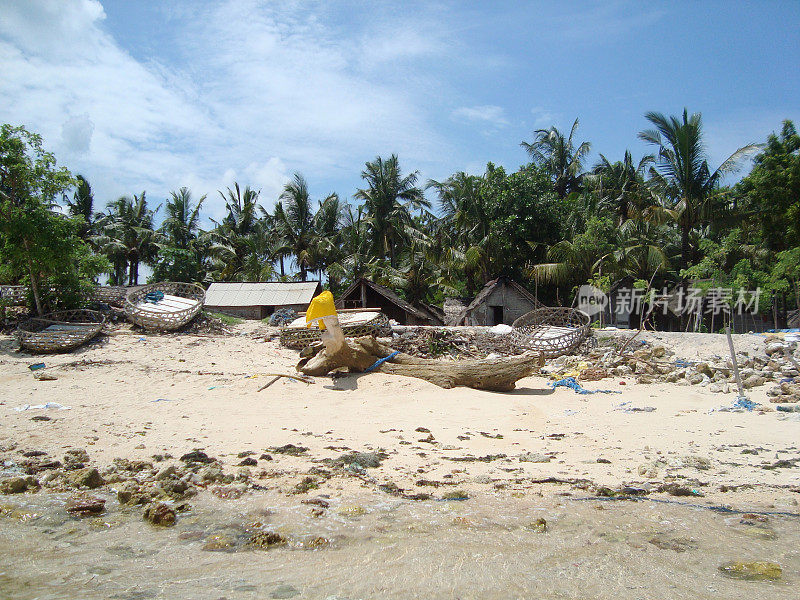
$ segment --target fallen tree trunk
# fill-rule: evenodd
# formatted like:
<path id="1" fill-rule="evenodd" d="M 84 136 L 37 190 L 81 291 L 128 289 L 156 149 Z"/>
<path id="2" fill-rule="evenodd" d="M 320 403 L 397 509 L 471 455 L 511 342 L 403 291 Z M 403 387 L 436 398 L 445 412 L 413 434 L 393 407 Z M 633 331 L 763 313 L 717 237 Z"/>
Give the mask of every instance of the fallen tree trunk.
<path id="1" fill-rule="evenodd" d="M 514 389 L 516 381 L 537 372 L 543 364 L 543 358 L 536 354 L 526 354 L 518 356 L 493 359 L 454 361 L 447 361 L 417 358 L 403 353 L 399 353 L 374 369 L 375 371 L 423 379 L 444 388 L 449 388 L 461 386 L 492 391 L 509 391 Z M 379 343 L 371 335 L 347 340 L 346 344 L 331 356 L 321 344 L 312 349 L 313 355 L 302 359 L 297 367 L 298 371 L 311 376 L 324 375 L 337 369 L 346 368 L 353 372 L 363 372 L 380 359 L 393 354 L 394 350 Z"/>

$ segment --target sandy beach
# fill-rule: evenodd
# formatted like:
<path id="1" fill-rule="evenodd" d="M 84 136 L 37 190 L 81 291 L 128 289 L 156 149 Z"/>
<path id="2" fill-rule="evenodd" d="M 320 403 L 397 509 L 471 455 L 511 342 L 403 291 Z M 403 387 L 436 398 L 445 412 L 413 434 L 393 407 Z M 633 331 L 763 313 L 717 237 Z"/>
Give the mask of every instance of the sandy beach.
<path id="1" fill-rule="evenodd" d="M 749 390 L 748 396 L 762 407 L 751 412 L 722 412 L 717 409 L 732 404 L 736 394 L 711 393 L 704 387 L 667 383 L 637 384 L 635 378 L 612 377 L 584 384 L 586 388 L 620 392 L 581 395 L 566 387 L 552 388 L 546 375 L 524 378 L 511 393 L 494 393 L 462 388 L 442 389 L 421 380 L 377 373 L 314 378 L 311 385 L 284 378 L 260 392 L 272 373 L 294 374 L 298 352 L 281 347 L 264 324 L 248 322 L 232 327 L 233 335 L 149 334 L 123 326 L 71 354 L 36 356 L 19 353 L 10 335 L 0 341 L 0 449 L 8 472 L 32 455 L 64 461 L 70 452 L 84 456 L 82 467 L 95 466 L 107 482 L 96 490 L 112 505 L 126 479 L 151 484 L 166 467 L 185 468 L 181 457 L 198 449 L 218 462 L 222 475 L 208 481 L 186 472 L 197 493 L 189 502 L 215 512 L 228 510 L 212 503 L 281 506 L 309 512 L 301 501 L 320 497 L 346 515 L 349 506 L 370 507 L 397 500 L 420 507 L 453 497 L 484 518 L 508 518 L 545 507 L 555 516 L 565 499 L 635 497 L 732 510 L 797 515 L 800 496 L 798 433 L 800 414 L 774 411 L 763 386 Z M 669 345 L 678 357 L 695 360 L 724 353 L 724 337 L 671 334 L 645 334 L 646 341 Z M 61 503 L 74 491 L 59 469 L 37 472 L 41 491 L 3 497 L 11 500 L 53 493 Z M 762 336 L 736 336 L 737 351 L 764 352 Z M 342 463 L 340 458 L 353 451 L 376 457 L 374 464 Z M 800 560 L 792 551 L 782 557 L 785 582 L 797 577 L 785 567 Z M 28 366 L 44 361 L 49 380 L 38 379 Z M 137 474 L 123 474 L 125 461 L 143 465 Z M 17 409 L 51 403 L 70 408 Z M 411 588 L 397 597 L 418 597 L 419 589 Z M 790 517 L 785 526 L 796 533 L 798 521 Z M 12 528 L 6 526 L 6 543 L 13 541 Z M 381 595 L 366 588 L 363 598 Z"/>
<path id="2" fill-rule="evenodd" d="M 309 459 L 335 458 L 344 450 L 385 451 L 389 458 L 369 474 L 379 483 L 392 482 L 409 491 L 419 479 L 453 483 L 474 492 L 514 486 L 543 493 L 563 492 L 558 485 L 529 483 L 538 479 L 588 480 L 600 487 L 654 485 L 668 481 L 687 481 L 714 502 L 753 501 L 768 505 L 797 506 L 796 468 L 763 469 L 782 459 L 798 459 L 797 418 L 772 411 L 764 387 L 751 390 L 750 397 L 770 412 L 730 413 L 713 411 L 732 402 L 736 395 L 711 394 L 703 388 L 670 384 L 641 385 L 630 379 L 614 377 L 585 384 L 586 389 L 608 389 L 619 393 L 580 395 L 567 388 L 551 389 L 545 376 L 522 379 L 512 393 L 496 393 L 460 388 L 445 390 L 417 379 L 381 374 L 318 377 L 310 385 L 284 378 L 260 393 L 269 373 L 294 373 L 298 353 L 265 340 L 264 326 L 248 323 L 237 326 L 235 336 L 215 336 L 143 334 L 126 329 L 70 354 L 39 357 L 16 354 L 11 338 L 2 340 L 2 445 L 39 449 L 58 457 L 71 448 L 85 448 L 100 467 L 110 465 L 115 457 L 144 460 L 161 453 L 177 457 L 198 447 L 234 470 L 242 452 L 264 453 L 271 447 L 293 444 L 309 448 L 304 457 L 277 455 L 257 467 L 302 472 L 311 466 Z M 686 359 L 720 352 L 719 340 L 704 347 L 676 348 Z M 43 360 L 56 381 L 38 381 L 27 366 Z M 67 410 L 14 410 L 27 404 L 40 406 L 50 401 L 71 407 Z M 752 351 L 764 343 L 756 336 L 751 336 Z M 649 412 L 626 412 L 624 408 L 654 408 Z M 47 415 L 50 421 L 31 421 L 35 415 Z M 469 459 L 502 456 L 491 460 Z"/>

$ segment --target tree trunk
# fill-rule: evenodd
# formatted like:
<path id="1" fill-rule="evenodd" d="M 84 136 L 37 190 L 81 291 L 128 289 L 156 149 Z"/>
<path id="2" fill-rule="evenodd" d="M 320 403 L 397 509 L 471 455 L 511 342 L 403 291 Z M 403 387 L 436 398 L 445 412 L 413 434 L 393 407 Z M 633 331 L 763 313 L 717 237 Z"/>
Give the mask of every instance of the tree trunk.
<path id="1" fill-rule="evenodd" d="M 537 373 L 545 361 L 538 355 L 532 354 L 496 359 L 449 361 L 423 359 L 400 353 L 378 366 L 375 371 L 423 379 L 444 388 L 449 388 L 461 386 L 492 391 L 512 391 L 517 380 Z M 379 359 L 395 352 L 369 336 L 349 340 L 336 354 L 329 355 L 322 345 L 317 346 L 315 355 L 301 360 L 297 367 L 300 372 L 309 375 L 319 376 L 344 367 L 356 372 L 363 372 Z"/>
<path id="2" fill-rule="evenodd" d="M 684 269 L 688 268 L 689 264 L 689 251 L 690 253 L 689 244 L 689 238 L 690 230 L 688 226 L 682 224 L 681 231 L 681 268 Z"/>
<path id="3" fill-rule="evenodd" d="M 279 261 L 281 278 L 285 277 L 284 264 L 284 260 L 283 256 L 280 256 Z"/>
<path id="4" fill-rule="evenodd" d="M 35 305 L 38 316 L 43 316 L 44 312 L 41 300 L 38 282 L 38 276 L 35 271 L 32 259 L 30 257 L 29 245 L 27 239 L 23 242 L 27 255 L 28 253 L 28 260 L 29 274 L 31 282 L 31 288 L 34 298 Z"/>

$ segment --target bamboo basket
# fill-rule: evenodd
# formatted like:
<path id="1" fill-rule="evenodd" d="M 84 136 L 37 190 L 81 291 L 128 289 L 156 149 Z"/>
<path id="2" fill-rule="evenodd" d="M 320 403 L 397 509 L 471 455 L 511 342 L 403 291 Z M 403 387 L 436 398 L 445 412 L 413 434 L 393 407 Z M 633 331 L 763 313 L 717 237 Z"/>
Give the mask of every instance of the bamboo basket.
<path id="1" fill-rule="evenodd" d="M 19 325 L 17 332 L 17 337 L 22 348 L 34 353 L 55 353 L 69 351 L 87 342 L 96 336 L 102 329 L 105 323 L 105 316 L 100 312 L 83 309 L 76 309 L 51 313 L 42 317 L 34 317 Z"/>
<path id="2" fill-rule="evenodd" d="M 351 338 L 370 335 L 376 337 L 387 330 L 389 323 L 388 317 L 380 312 L 356 312 L 354 313 L 340 313 L 338 317 L 344 335 Z M 305 317 L 301 317 L 280 330 L 280 344 L 290 348 L 301 349 L 321 339 L 321 334 L 318 327 L 305 327 Z"/>
<path id="3" fill-rule="evenodd" d="M 128 292 L 124 304 L 124 310 L 129 320 L 145 329 L 154 330 L 175 330 L 187 324 L 202 310 L 205 299 L 205 292 L 202 287 L 194 284 L 175 282 L 163 282 L 143 286 L 138 289 Z M 160 300 L 154 303 L 146 301 L 147 295 L 153 292 L 162 292 L 165 296 Z"/>
<path id="4" fill-rule="evenodd" d="M 534 310 L 518 318 L 512 325 L 512 330 L 509 335 L 512 341 L 520 348 L 537 352 L 545 358 L 553 358 L 573 352 L 583 344 L 591 335 L 590 318 L 586 313 L 577 309 L 564 307 L 542 307 Z"/>
<path id="5" fill-rule="evenodd" d="M 121 307 L 123 306 L 128 292 L 132 290 L 125 286 L 96 286 L 93 290 L 91 296 L 92 300 L 105 303 L 114 306 Z"/>

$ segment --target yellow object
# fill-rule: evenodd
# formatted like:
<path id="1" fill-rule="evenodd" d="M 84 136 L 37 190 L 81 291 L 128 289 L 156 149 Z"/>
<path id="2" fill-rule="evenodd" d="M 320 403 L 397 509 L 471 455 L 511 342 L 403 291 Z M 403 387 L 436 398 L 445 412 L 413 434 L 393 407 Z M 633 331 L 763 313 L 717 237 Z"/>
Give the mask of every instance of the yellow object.
<path id="1" fill-rule="evenodd" d="M 306 312 L 306 326 L 309 327 L 316 323 L 319 325 L 320 330 L 324 330 L 325 326 L 322 317 L 335 316 L 337 315 L 334 303 L 334 297 L 330 291 L 325 291 L 313 298 Z"/>

